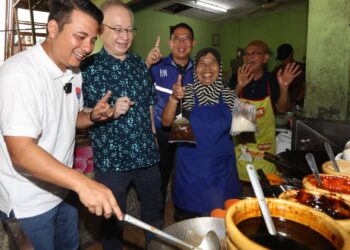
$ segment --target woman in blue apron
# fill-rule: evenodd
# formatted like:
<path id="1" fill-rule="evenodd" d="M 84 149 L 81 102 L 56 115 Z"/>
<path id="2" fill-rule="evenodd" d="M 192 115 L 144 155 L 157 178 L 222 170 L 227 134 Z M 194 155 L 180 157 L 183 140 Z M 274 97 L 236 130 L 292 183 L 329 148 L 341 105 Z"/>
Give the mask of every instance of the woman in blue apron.
<path id="1" fill-rule="evenodd" d="M 223 208 L 225 200 L 239 196 L 240 192 L 240 187 L 236 165 L 236 160 L 234 152 L 234 145 L 229 134 L 232 120 L 232 110 L 237 96 L 234 91 L 224 87 L 222 81 L 222 67 L 219 53 L 214 49 L 210 48 L 206 48 L 199 51 L 196 56 L 194 76 L 194 83 L 181 88 L 181 76 L 173 87 L 173 94 L 171 95 L 163 113 L 163 126 L 169 126 L 173 123 L 176 110 L 177 102 L 183 98 L 183 104 L 184 114 L 189 113 L 189 117 L 194 135 L 196 139 L 197 144 L 183 143 L 178 143 L 176 161 L 175 188 L 173 194 L 173 200 L 176 207 L 190 215 L 183 218 L 205 215 L 209 215 L 212 210 L 216 208 Z"/>

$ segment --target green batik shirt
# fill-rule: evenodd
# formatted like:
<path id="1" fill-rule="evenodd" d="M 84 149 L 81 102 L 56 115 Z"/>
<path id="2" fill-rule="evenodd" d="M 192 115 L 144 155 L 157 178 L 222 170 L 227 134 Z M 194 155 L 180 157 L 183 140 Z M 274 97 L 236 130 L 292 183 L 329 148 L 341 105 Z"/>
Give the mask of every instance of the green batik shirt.
<path id="1" fill-rule="evenodd" d="M 94 159 L 94 169 L 100 172 L 117 172 L 150 167 L 159 162 L 159 154 L 151 128 L 150 107 L 154 105 L 156 96 L 155 88 L 152 82 L 147 68 L 142 58 L 132 53 L 128 53 L 126 59 L 122 61 L 112 56 L 103 48 L 99 53 L 93 55 L 88 58 L 82 63 L 81 67 L 83 79 L 83 89 L 84 107 L 92 108 L 106 94 L 108 90 L 112 90 L 112 95 L 109 99 L 109 104 L 113 107 L 116 100 L 121 97 L 126 96 L 135 103 L 130 109 L 127 114 L 110 121 L 98 123 L 89 130 L 89 134 L 92 144 Z"/>

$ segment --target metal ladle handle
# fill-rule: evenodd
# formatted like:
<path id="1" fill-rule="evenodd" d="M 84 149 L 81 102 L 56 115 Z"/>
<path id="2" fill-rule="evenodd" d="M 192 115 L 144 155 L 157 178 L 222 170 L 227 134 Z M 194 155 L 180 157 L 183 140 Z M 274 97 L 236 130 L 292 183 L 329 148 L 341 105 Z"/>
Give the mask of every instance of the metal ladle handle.
<path id="1" fill-rule="evenodd" d="M 257 173 L 253 165 L 249 164 L 246 166 L 249 177 L 250 180 L 254 190 L 254 192 L 258 201 L 266 226 L 270 235 L 275 235 L 277 234 L 276 229 L 272 220 L 272 218 L 269 210 L 260 184 L 259 181 Z"/>
<path id="2" fill-rule="evenodd" d="M 169 241 L 171 243 L 182 249 L 196 249 L 195 246 L 189 244 L 175 237 L 148 224 L 143 222 L 138 219 L 127 214 L 125 214 L 124 219 L 124 221 L 129 223 L 146 230 L 150 232 L 160 236 L 164 239 Z"/>
<path id="3" fill-rule="evenodd" d="M 307 153 L 305 157 L 314 175 L 317 182 L 317 185 L 320 187 L 322 187 L 322 184 L 320 176 L 315 159 L 312 153 Z"/>
<path id="4" fill-rule="evenodd" d="M 325 141 L 324 143 L 326 151 L 333 165 L 334 169 L 338 172 L 340 172 L 339 166 L 338 166 L 336 161 L 331 147 L 328 142 Z"/>

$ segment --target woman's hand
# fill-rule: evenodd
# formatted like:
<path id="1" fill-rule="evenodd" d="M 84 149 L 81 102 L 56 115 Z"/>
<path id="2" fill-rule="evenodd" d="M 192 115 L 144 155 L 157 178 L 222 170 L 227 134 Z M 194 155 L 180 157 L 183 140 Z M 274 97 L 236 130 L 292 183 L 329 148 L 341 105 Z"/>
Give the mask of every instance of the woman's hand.
<path id="1" fill-rule="evenodd" d="M 180 74 L 175 84 L 173 85 L 172 90 L 173 88 L 173 92 L 169 97 L 169 99 L 163 111 L 162 118 L 162 124 L 167 127 L 172 125 L 174 118 L 176 114 L 176 111 L 179 100 L 183 98 L 185 94 L 184 89 L 184 87 L 182 87 L 182 82 L 181 84 L 182 78 Z"/>
<path id="2" fill-rule="evenodd" d="M 299 65 L 294 62 L 292 63 L 288 63 L 284 69 L 282 69 L 278 70 L 277 75 L 277 79 L 279 83 L 280 88 L 287 88 L 294 79 L 297 76 L 303 71 L 299 70 Z"/>
<path id="3" fill-rule="evenodd" d="M 182 77 L 183 76 L 179 75 L 177 81 L 173 86 L 172 88 L 173 90 L 173 94 L 172 94 L 175 99 L 176 97 L 176 100 L 179 100 L 183 98 L 185 94 L 184 87 L 182 85 Z"/>

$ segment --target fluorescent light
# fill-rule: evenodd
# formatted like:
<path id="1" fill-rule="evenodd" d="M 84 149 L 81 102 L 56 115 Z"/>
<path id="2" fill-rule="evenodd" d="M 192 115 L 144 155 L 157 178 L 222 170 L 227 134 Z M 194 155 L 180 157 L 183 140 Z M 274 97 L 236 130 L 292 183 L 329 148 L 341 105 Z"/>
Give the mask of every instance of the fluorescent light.
<path id="1" fill-rule="evenodd" d="M 198 1 L 195 1 L 196 4 L 202 7 L 212 10 L 223 12 L 227 12 L 227 9 L 223 7 L 219 6 L 215 4 L 205 2 L 197 0 Z"/>

